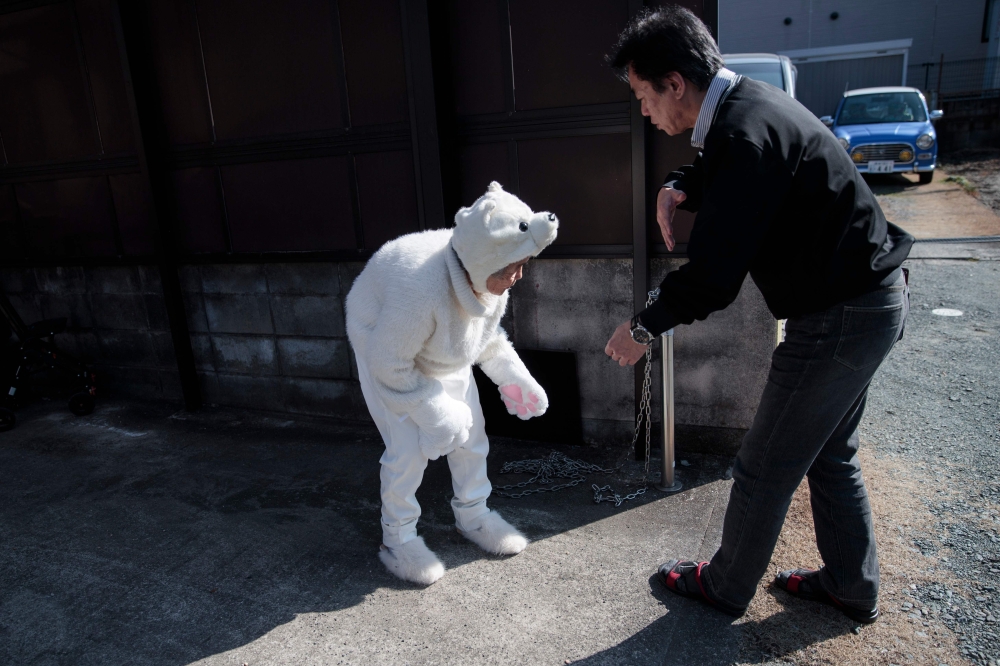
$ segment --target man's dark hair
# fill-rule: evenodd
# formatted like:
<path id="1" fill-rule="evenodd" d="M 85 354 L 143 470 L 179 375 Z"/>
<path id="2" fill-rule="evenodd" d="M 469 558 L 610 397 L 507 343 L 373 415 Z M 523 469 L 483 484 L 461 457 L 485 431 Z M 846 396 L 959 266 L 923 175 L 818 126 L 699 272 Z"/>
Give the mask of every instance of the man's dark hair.
<path id="1" fill-rule="evenodd" d="M 687 9 L 674 5 L 669 5 L 655 10 L 645 9 L 632 19 L 621 34 L 608 61 L 627 81 L 627 71 L 630 63 L 637 77 L 650 83 L 658 93 L 665 90 L 663 79 L 668 73 L 676 71 L 702 91 L 707 89 L 716 73 L 725 65 L 715 41 L 705 24 Z"/>

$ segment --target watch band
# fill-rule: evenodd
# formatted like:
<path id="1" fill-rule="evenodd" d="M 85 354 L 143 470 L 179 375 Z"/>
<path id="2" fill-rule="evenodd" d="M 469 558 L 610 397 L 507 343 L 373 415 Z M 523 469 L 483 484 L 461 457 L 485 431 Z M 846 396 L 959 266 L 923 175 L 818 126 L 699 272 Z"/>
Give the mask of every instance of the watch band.
<path id="1" fill-rule="evenodd" d="M 634 342 L 644 345 L 648 345 L 652 343 L 655 337 L 650 331 L 643 326 L 637 315 L 634 315 L 631 321 L 630 330 L 630 334 Z"/>

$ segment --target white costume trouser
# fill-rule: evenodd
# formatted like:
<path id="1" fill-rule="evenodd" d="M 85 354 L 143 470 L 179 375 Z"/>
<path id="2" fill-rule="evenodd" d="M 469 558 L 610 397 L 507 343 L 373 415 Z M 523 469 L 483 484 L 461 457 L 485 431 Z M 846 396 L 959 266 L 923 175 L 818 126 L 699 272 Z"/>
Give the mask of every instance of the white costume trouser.
<path id="1" fill-rule="evenodd" d="M 358 357 L 359 377 L 363 394 L 372 417 L 384 441 L 386 449 L 381 459 L 381 519 L 384 544 L 392 549 L 417 537 L 416 526 L 421 510 L 415 496 L 428 461 L 418 445 L 419 430 L 411 418 L 393 413 L 380 399 L 364 362 Z M 446 456 L 452 476 L 454 496 L 451 502 L 458 528 L 466 532 L 478 528 L 480 518 L 489 512 L 485 502 L 493 489 L 487 477 L 486 460 L 489 448 L 484 419 L 471 366 L 439 380 L 449 396 L 467 403 L 473 413 L 473 425 L 468 442 Z"/>

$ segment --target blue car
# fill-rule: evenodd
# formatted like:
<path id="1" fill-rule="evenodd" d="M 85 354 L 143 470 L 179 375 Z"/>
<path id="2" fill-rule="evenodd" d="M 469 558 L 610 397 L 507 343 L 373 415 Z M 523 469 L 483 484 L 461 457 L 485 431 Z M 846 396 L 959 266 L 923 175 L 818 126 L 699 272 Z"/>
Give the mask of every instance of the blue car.
<path id="1" fill-rule="evenodd" d="M 931 183 L 935 169 L 938 150 L 937 136 L 932 123 L 943 116 L 940 110 L 929 111 L 922 93 L 913 87 L 880 87 L 853 90 L 845 92 L 835 115 L 822 117 L 821 121 L 830 127 L 862 173 L 890 173 L 917 172 L 921 184 Z"/>

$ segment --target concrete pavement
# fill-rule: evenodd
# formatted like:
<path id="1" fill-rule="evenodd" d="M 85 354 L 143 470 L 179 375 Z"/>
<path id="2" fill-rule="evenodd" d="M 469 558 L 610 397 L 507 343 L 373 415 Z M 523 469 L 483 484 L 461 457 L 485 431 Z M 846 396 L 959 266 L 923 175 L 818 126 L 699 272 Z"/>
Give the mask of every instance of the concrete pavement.
<path id="1" fill-rule="evenodd" d="M 491 503 L 533 541 L 522 555 L 506 559 L 484 555 L 452 529 L 449 474 L 443 461 L 432 462 L 419 498 L 424 508 L 420 531 L 448 568 L 444 579 L 425 590 L 400 582 L 385 572 L 375 555 L 380 541 L 378 483 L 380 443 L 373 429 L 218 410 L 188 416 L 162 404 L 104 404 L 92 416 L 77 418 L 52 401 L 21 410 L 19 426 L 0 437 L 0 664 L 221 664 L 454 663 L 729 664 L 737 658 L 740 629 L 726 617 L 664 592 L 652 577 L 657 564 L 669 556 L 709 556 L 717 545 L 728 488 L 725 459 L 688 456 L 693 464 L 679 471 L 686 491 L 668 498 L 653 491 L 643 501 L 621 509 L 592 503 L 589 485 L 519 500 L 494 499 Z M 543 456 L 549 450 L 501 441 L 491 455 L 491 476 L 504 460 Z M 567 450 L 567 454 L 601 463 L 593 449 Z"/>

